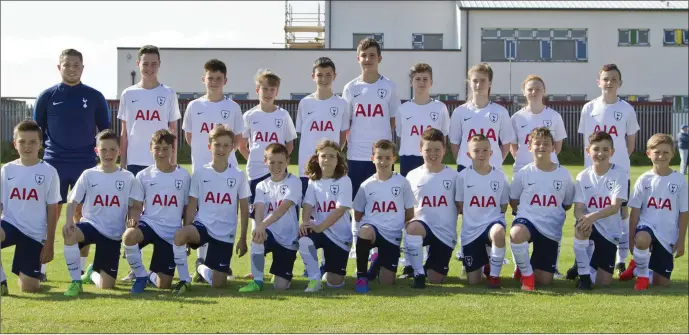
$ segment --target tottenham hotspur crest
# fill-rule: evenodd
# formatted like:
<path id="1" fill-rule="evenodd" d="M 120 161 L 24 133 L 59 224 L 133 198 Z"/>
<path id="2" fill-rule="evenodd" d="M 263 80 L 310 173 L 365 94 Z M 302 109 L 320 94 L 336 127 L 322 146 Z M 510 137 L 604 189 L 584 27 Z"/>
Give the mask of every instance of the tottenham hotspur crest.
<path id="1" fill-rule="evenodd" d="M 431 112 L 430 115 L 431 120 L 435 122 L 436 121 L 437 121 L 439 117 L 439 113 L 435 112 Z"/>
<path id="2" fill-rule="evenodd" d="M 82 98 L 83 106 L 83 108 L 87 108 L 88 107 L 87 102 L 88 100 L 86 98 Z"/>
<path id="3" fill-rule="evenodd" d="M 615 184 L 614 181 L 610 180 L 607 180 L 606 183 L 606 188 L 610 191 L 612 191 L 614 187 Z"/>
<path id="4" fill-rule="evenodd" d="M 618 111 L 614 112 L 614 117 L 616 121 L 621 121 L 622 117 L 622 113 Z"/>
<path id="5" fill-rule="evenodd" d="M 175 187 L 177 190 L 181 190 L 183 185 L 183 180 L 175 180 Z"/>
<path id="6" fill-rule="evenodd" d="M 443 180 L 443 186 L 446 190 L 450 190 L 452 185 L 452 181 L 450 180 Z"/>
<path id="7" fill-rule="evenodd" d="M 338 115 L 339 111 L 338 107 L 331 107 L 330 109 L 330 113 L 332 117 L 336 117 Z"/>
<path id="8" fill-rule="evenodd" d="M 544 127 L 549 128 L 552 126 L 552 120 L 543 120 L 543 123 Z"/>
<path id="9" fill-rule="evenodd" d="M 222 110 L 221 113 L 221 115 L 223 119 L 227 119 L 229 117 L 230 111 L 226 110 Z"/>
<path id="10" fill-rule="evenodd" d="M 236 179 L 234 178 L 228 178 L 227 180 L 227 184 L 230 188 L 234 188 L 234 187 L 236 184 Z"/>
<path id="11" fill-rule="evenodd" d="M 285 196 L 288 190 L 288 186 L 286 185 L 281 185 L 279 190 L 281 195 Z"/>
<path id="12" fill-rule="evenodd" d="M 377 93 L 378 93 L 379 98 L 381 99 L 385 98 L 387 94 L 387 90 L 383 89 L 378 89 Z"/>
<path id="13" fill-rule="evenodd" d="M 401 191 L 401 188 L 399 187 L 392 187 L 391 190 L 392 194 L 394 197 L 398 197 Z"/>
<path id="14" fill-rule="evenodd" d="M 35 174 L 35 181 L 38 185 L 42 185 L 45 179 L 44 175 Z"/>
<path id="15" fill-rule="evenodd" d="M 668 190 L 669 190 L 671 194 L 675 194 L 677 192 L 679 187 L 678 184 L 671 184 L 668 186 Z"/>
<path id="16" fill-rule="evenodd" d="M 490 113 L 489 116 L 489 120 L 494 123 L 496 123 L 497 122 L 499 118 L 498 114 L 494 113 Z"/>
<path id="17" fill-rule="evenodd" d="M 333 195 L 337 195 L 339 192 L 339 185 L 330 185 L 330 191 Z"/>
<path id="18" fill-rule="evenodd" d="M 554 180 L 556 181 L 553 181 L 553 185 L 556 191 L 560 191 L 562 187 L 562 181 L 558 180 Z"/>
<path id="19" fill-rule="evenodd" d="M 500 183 L 497 181 L 491 181 L 491 188 L 494 192 L 498 192 L 498 191 L 500 187 Z"/>
<path id="20" fill-rule="evenodd" d="M 275 125 L 277 128 L 281 128 L 283 124 L 283 120 L 281 119 L 275 119 Z"/>
<path id="21" fill-rule="evenodd" d="M 158 106 L 163 106 L 166 100 L 166 98 L 162 96 L 158 96 L 157 99 L 157 103 L 160 105 Z"/>
<path id="22" fill-rule="evenodd" d="M 125 185 L 124 181 L 120 180 L 117 180 L 115 185 L 117 190 L 120 191 L 122 191 L 124 189 L 124 185 Z"/>

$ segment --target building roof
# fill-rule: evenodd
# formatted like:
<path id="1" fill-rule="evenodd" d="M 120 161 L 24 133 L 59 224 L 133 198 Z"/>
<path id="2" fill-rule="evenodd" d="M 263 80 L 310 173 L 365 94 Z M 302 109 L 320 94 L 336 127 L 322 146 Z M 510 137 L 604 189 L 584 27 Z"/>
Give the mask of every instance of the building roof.
<path id="1" fill-rule="evenodd" d="M 689 10 L 689 3 L 686 1 L 458 1 L 461 8 L 472 9 L 514 9 L 519 10 L 524 9 L 547 10 L 670 10 L 674 11 L 679 10 Z"/>

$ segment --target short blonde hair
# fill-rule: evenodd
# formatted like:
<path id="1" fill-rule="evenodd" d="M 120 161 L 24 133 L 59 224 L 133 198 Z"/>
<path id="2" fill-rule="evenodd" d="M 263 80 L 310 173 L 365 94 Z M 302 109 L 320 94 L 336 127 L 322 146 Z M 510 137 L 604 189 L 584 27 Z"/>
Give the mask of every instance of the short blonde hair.
<path id="1" fill-rule="evenodd" d="M 254 77 L 255 81 L 256 87 L 260 87 L 264 83 L 270 87 L 280 87 L 281 80 L 279 76 L 269 69 L 259 69 Z"/>
<path id="2" fill-rule="evenodd" d="M 216 124 L 212 130 L 210 131 L 208 139 L 210 145 L 210 143 L 211 143 L 218 138 L 224 136 L 228 136 L 232 141 L 234 145 L 234 139 L 235 135 L 233 131 L 228 128 L 224 125 L 220 124 Z"/>
<path id="3" fill-rule="evenodd" d="M 659 145 L 666 144 L 674 148 L 674 141 L 672 136 L 668 134 L 661 133 L 657 133 L 652 136 L 647 142 L 647 150 L 652 150 L 659 146 Z"/>

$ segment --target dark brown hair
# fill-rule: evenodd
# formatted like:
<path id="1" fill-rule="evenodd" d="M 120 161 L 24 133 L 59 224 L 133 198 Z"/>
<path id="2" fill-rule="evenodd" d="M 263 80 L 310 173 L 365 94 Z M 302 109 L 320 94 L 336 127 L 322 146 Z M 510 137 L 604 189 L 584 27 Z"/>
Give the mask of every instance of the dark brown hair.
<path id="1" fill-rule="evenodd" d="M 174 145 L 176 139 L 176 135 L 173 134 L 173 133 L 166 129 L 158 129 L 152 136 L 150 145 L 152 146 L 156 144 L 160 144 L 164 143 L 170 145 Z"/>
<path id="2" fill-rule="evenodd" d="M 320 57 L 314 62 L 312 70 L 312 73 L 315 73 L 316 68 L 326 68 L 328 67 L 332 68 L 333 72 L 336 72 L 336 68 L 334 63 L 330 58 L 326 57 Z"/>
<path id="3" fill-rule="evenodd" d="M 24 120 L 17 124 L 14 128 L 13 135 L 16 140 L 19 131 L 20 132 L 29 132 L 33 131 L 38 133 L 39 139 L 42 143 L 43 136 L 43 132 L 42 130 L 36 121 L 32 120 Z"/>
<path id="4" fill-rule="evenodd" d="M 216 124 L 209 134 L 209 139 L 208 137 L 209 144 L 211 143 L 218 138 L 224 136 L 228 136 L 232 141 L 234 146 L 234 140 L 235 136 L 234 132 L 222 124 Z"/>
<path id="5" fill-rule="evenodd" d="M 340 149 L 339 145 L 334 141 L 325 139 L 316 146 L 315 153 L 311 156 L 306 165 L 305 174 L 312 180 L 319 180 L 323 177 L 321 168 L 319 164 L 318 156 L 319 152 L 325 148 L 333 148 L 337 153 L 337 163 L 335 169 L 333 178 L 338 179 L 348 174 L 347 160 Z"/>
<path id="6" fill-rule="evenodd" d="M 375 47 L 377 52 L 377 55 L 380 56 L 381 54 L 381 49 L 380 45 L 375 39 L 371 37 L 367 37 L 367 38 L 361 40 L 358 45 L 357 50 L 357 55 L 362 51 L 363 51 L 371 47 Z"/>
<path id="7" fill-rule="evenodd" d="M 440 130 L 433 128 L 429 128 L 423 132 L 421 137 L 422 139 L 421 143 L 423 144 L 423 141 L 436 142 L 441 142 L 444 148 L 445 146 L 445 136 Z"/>
<path id="8" fill-rule="evenodd" d="M 158 47 L 151 45 L 145 45 L 139 49 L 137 59 L 139 59 L 140 60 L 143 55 L 148 54 L 156 54 L 158 57 L 159 62 L 160 60 L 160 53 Z"/>
<path id="9" fill-rule="evenodd" d="M 416 74 L 423 73 L 425 72 L 429 74 L 432 80 L 433 76 L 432 67 L 429 65 L 425 63 L 416 63 L 410 70 L 410 80 L 414 80 L 413 79 Z"/>
<path id="10" fill-rule="evenodd" d="M 225 63 L 217 59 L 211 59 L 204 64 L 204 71 L 211 72 L 220 72 L 224 74 L 226 77 L 227 73 L 227 68 L 225 64 Z"/>
<path id="11" fill-rule="evenodd" d="M 97 142 L 101 142 L 105 140 L 113 140 L 118 144 L 116 145 L 120 146 L 120 139 L 116 133 L 113 130 L 109 129 L 105 129 L 101 131 L 96 135 Z"/>
<path id="12" fill-rule="evenodd" d="M 598 131 L 600 132 L 595 132 L 590 135 L 588 139 L 589 143 L 589 146 L 594 143 L 596 143 L 604 141 L 608 141 L 613 149 L 614 147 L 614 143 L 613 139 L 610 134 L 606 133 L 608 132 Z"/>
<path id="13" fill-rule="evenodd" d="M 290 154 L 285 145 L 278 143 L 272 143 L 266 147 L 264 151 L 264 157 L 267 157 L 268 154 L 276 155 L 277 154 L 284 154 L 287 159 L 288 157 L 288 161 Z"/>
<path id="14" fill-rule="evenodd" d="M 62 51 L 60 55 L 59 60 L 61 62 L 63 58 L 64 58 L 68 56 L 75 56 L 79 58 L 79 61 L 83 63 L 83 54 L 75 49 L 70 48 Z"/>
<path id="15" fill-rule="evenodd" d="M 396 149 L 396 144 L 389 140 L 382 139 L 375 142 L 372 147 L 372 153 L 375 154 L 375 150 L 377 149 L 388 150 L 392 150 L 393 154 L 393 156 L 397 156 Z"/>

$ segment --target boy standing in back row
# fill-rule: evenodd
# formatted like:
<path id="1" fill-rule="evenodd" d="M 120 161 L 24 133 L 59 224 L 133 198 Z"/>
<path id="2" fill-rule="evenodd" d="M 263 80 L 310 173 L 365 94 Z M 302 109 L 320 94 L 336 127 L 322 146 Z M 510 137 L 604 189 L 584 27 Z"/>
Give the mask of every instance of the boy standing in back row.
<path id="1" fill-rule="evenodd" d="M 401 102 L 396 93 L 396 85 L 378 72 L 378 64 L 382 61 L 381 48 L 378 42 L 372 38 L 366 38 L 361 41 L 357 48 L 357 57 L 362 73 L 344 86 L 343 97 L 347 102 L 347 112 L 350 116 L 350 130 L 348 138 L 347 160 L 349 169 L 348 175 L 351 180 L 353 194 L 357 194 L 360 185 L 368 178 L 376 173 L 376 168 L 370 157 L 371 148 L 375 142 L 382 139 L 393 140 L 396 114 Z M 355 246 L 358 233 L 358 224 L 353 220 L 352 227 Z M 354 247 L 350 252 L 350 258 L 356 257 L 356 251 Z"/>

